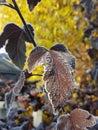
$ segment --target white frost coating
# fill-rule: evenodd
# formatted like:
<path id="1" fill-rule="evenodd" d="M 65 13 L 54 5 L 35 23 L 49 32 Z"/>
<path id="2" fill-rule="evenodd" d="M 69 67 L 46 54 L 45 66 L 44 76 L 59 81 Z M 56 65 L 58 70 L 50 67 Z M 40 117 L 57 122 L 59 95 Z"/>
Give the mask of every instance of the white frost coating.
<path id="1" fill-rule="evenodd" d="M 16 83 L 13 89 L 12 90 L 12 91 L 15 96 L 18 96 L 23 87 L 25 80 L 25 76 L 23 71 L 20 76 L 18 81 Z"/>

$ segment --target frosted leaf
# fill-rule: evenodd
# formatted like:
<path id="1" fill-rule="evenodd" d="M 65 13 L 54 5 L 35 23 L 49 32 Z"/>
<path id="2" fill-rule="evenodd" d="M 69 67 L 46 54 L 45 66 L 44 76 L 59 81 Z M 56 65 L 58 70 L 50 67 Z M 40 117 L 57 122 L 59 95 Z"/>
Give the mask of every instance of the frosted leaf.
<path id="1" fill-rule="evenodd" d="M 95 125 L 95 120 L 93 116 L 94 115 L 91 115 L 88 111 L 80 109 L 76 109 L 72 111 L 70 115 L 71 120 L 72 124 L 75 129 L 76 130 L 83 130 L 87 128 L 88 127 Z"/>
<path id="2" fill-rule="evenodd" d="M 72 125 L 70 118 L 70 114 L 64 114 L 66 115 L 62 115 L 58 118 L 56 126 L 56 130 L 75 130 Z"/>
<path id="3" fill-rule="evenodd" d="M 16 83 L 13 89 L 12 90 L 14 95 L 18 96 L 22 89 L 24 85 L 25 79 L 24 71 L 23 73 L 22 71 L 18 81 Z"/>
<path id="4" fill-rule="evenodd" d="M 63 103 L 68 99 L 70 95 L 74 85 L 74 80 L 75 82 L 74 78 L 70 64 L 69 65 L 64 54 L 62 55 L 63 52 L 59 52 L 51 50 L 50 49 L 51 58 L 50 63 L 52 64 L 45 64 L 45 66 L 49 66 L 46 68 L 48 68 L 44 75 L 44 78 L 43 78 L 45 82 L 46 89 L 48 93 L 48 95 L 54 109 L 55 110 L 62 106 Z M 47 56 L 46 59 L 47 61 Z M 49 67 L 50 65 L 50 69 Z M 52 65 L 52 69 L 51 67 Z"/>
<path id="5" fill-rule="evenodd" d="M 62 56 L 64 57 L 64 55 L 66 60 L 73 70 L 75 69 L 75 58 L 72 54 L 64 44 L 57 44 L 53 46 L 49 49 L 52 50 L 59 52 L 62 52 Z"/>
<path id="6" fill-rule="evenodd" d="M 24 72 L 21 72 L 21 74 L 18 81 L 16 82 L 14 88 L 7 93 L 5 95 L 5 106 L 7 109 L 11 108 L 12 104 L 15 100 L 15 97 L 19 95 L 20 92 L 23 87 L 25 80 Z"/>
<path id="7" fill-rule="evenodd" d="M 64 114 L 59 117 L 57 121 L 56 128 L 56 130 L 87 130 L 87 126 L 88 127 L 95 125 L 95 120 L 93 116 L 94 115 L 91 115 L 88 111 L 80 109 L 75 109 L 69 114 Z"/>
<path id="8" fill-rule="evenodd" d="M 47 93 L 48 91 L 48 96 L 53 108 L 53 109 L 55 113 L 55 110 L 59 109 L 62 105 L 69 97 L 73 88 L 75 80 L 73 74 L 75 67 L 75 58 L 67 48 L 62 44 L 56 44 L 55 46 L 51 47 L 51 49 L 49 51 L 47 50 L 43 47 L 37 47 L 31 52 L 29 57 L 28 60 L 28 71 L 30 72 L 36 67 L 41 64 L 43 64 L 44 68 L 44 75 L 43 79 L 45 82 L 45 86 Z"/>
<path id="9" fill-rule="evenodd" d="M 8 92 L 5 94 L 5 108 L 9 109 L 12 105 L 13 101 L 15 100 L 15 96 L 12 91 L 12 90 Z"/>
<path id="10" fill-rule="evenodd" d="M 48 51 L 43 47 L 38 46 L 34 48 L 30 54 L 28 60 L 27 59 L 28 65 L 28 71 L 30 72 L 36 67 L 43 62 L 41 62 L 43 57 L 43 55 Z"/>

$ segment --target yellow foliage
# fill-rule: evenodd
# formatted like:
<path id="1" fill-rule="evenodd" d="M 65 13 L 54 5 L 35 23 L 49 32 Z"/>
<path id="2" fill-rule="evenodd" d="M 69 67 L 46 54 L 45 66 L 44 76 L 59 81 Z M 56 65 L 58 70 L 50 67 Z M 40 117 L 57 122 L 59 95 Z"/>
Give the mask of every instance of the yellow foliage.
<path id="1" fill-rule="evenodd" d="M 44 46 L 48 49 L 53 45 L 56 43 L 63 43 L 68 46 L 68 47 L 72 53 L 76 56 L 77 61 L 76 70 L 76 78 L 83 74 L 84 72 L 86 67 L 87 66 L 91 66 L 90 64 L 90 60 L 86 53 L 85 52 L 85 47 L 82 43 L 81 45 L 81 38 L 83 34 L 83 28 L 85 28 L 86 21 L 84 21 L 84 19 L 82 16 L 82 15 L 78 9 L 74 9 L 73 6 L 74 3 L 78 3 L 80 1 L 78 0 L 58 0 L 51 0 L 53 1 L 47 0 L 41 0 L 37 6 L 36 6 L 32 12 L 29 12 L 28 5 L 26 4 L 26 0 L 17 0 L 17 2 L 24 17 L 27 23 L 31 23 L 34 27 L 35 37 L 36 44 L 40 46 Z M 23 25 L 17 13 L 13 10 L 7 7 L 1 6 L 0 7 L 0 31 L 2 30 L 5 25 L 6 24 L 10 22 L 14 22 L 21 27 L 23 26 Z M 27 49 L 26 56 L 28 57 L 29 54 L 32 48 L 32 45 L 28 45 L 27 43 Z M 40 74 L 43 72 L 43 68 L 42 67 L 38 67 L 40 68 L 35 69 L 34 73 L 36 73 L 36 72 Z M 43 77 L 34 76 L 31 80 L 40 79 Z M 27 66 L 26 64 L 24 68 L 28 67 Z M 8 0 L 9 2 L 12 0 Z M 84 66 L 84 62 L 86 63 Z M 84 71 L 80 71 L 83 70 L 84 70 Z"/>
<path id="2" fill-rule="evenodd" d="M 71 111 L 71 107 L 67 105 L 67 106 L 64 107 L 64 110 L 70 112 Z"/>
<path id="3" fill-rule="evenodd" d="M 20 124 L 19 123 L 19 119 L 16 119 L 15 122 L 16 125 Z"/>
<path id="4" fill-rule="evenodd" d="M 72 92 L 72 97 L 75 99 L 77 99 L 78 96 L 76 92 L 74 92 L 73 94 Z"/>
<path id="5" fill-rule="evenodd" d="M 33 108 L 30 104 L 26 109 L 28 111 L 23 114 L 27 117 L 31 117 L 32 116 Z"/>
<path id="6" fill-rule="evenodd" d="M 26 110 L 26 112 L 24 112 L 21 114 L 19 114 L 18 119 L 20 119 L 25 116 L 27 117 L 31 117 L 32 116 L 33 108 L 32 106 L 27 103 L 28 104 L 22 104 L 24 105 L 20 106 Z M 16 123 L 18 123 L 18 120 L 16 120 Z"/>
<path id="7" fill-rule="evenodd" d="M 98 101 L 98 97 L 94 95 L 92 95 L 92 100 L 93 102 Z"/>
<path id="8" fill-rule="evenodd" d="M 46 110 L 44 110 L 42 114 L 42 121 L 45 123 L 49 125 L 53 120 L 53 116 L 54 117 L 52 112 L 50 112 Z"/>
<path id="9" fill-rule="evenodd" d="M 98 115 L 98 110 L 97 108 L 95 115 L 96 114 L 97 117 Z"/>

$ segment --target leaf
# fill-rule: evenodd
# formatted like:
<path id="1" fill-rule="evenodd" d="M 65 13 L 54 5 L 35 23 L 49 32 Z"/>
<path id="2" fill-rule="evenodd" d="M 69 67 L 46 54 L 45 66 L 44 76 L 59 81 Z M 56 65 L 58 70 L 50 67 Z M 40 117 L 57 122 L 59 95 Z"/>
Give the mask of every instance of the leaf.
<path id="1" fill-rule="evenodd" d="M 30 55 L 28 61 L 28 69 L 30 73 L 35 67 L 36 67 L 40 64 L 43 64 L 44 66 L 44 76 L 43 80 L 45 81 L 45 87 L 48 93 L 49 98 L 53 107 L 54 111 L 60 107 L 61 107 L 64 102 L 65 101 L 66 101 L 69 96 L 74 85 L 74 78 L 73 73 L 75 66 L 75 59 L 74 57 L 63 44 L 57 44 L 48 51 L 44 48 L 42 47 L 38 47 L 33 50 Z M 59 49 L 57 48 L 60 47 Z"/>
<path id="2" fill-rule="evenodd" d="M 75 130 L 80 130 L 78 129 L 82 130 L 87 128 L 87 127 L 95 125 L 95 121 L 94 116 L 89 113 L 88 111 L 80 109 L 74 109 L 71 113 L 70 115 L 71 121 L 73 125 L 73 128 L 74 126 Z"/>
<path id="3" fill-rule="evenodd" d="M 74 71 L 75 67 L 75 58 L 68 49 L 67 47 L 62 44 L 57 44 L 55 45 L 49 49 L 52 50 L 60 52 L 65 52 L 61 54 L 66 57 L 66 59 L 68 63 L 68 65 L 69 63 L 71 67 Z M 65 55 L 66 55 L 67 56 L 65 56 Z"/>
<path id="4" fill-rule="evenodd" d="M 58 109 L 58 108 L 63 106 L 61 105 L 67 100 L 71 93 L 72 89 L 74 85 L 74 78 L 72 73 L 72 69 L 70 65 L 67 60 L 67 55 L 63 52 L 61 52 L 50 50 L 50 53 L 52 57 L 53 61 L 52 66 L 53 66 L 51 70 L 51 66 L 49 69 L 49 63 L 48 64 L 48 69 L 46 68 L 45 67 L 46 71 L 44 75 L 44 79 L 49 98 L 53 106 L 54 110 L 54 111 Z M 47 56 L 46 59 L 47 61 Z M 52 61 L 51 59 L 50 61 Z"/>
<path id="5" fill-rule="evenodd" d="M 90 127 L 88 127 L 88 130 L 98 130 L 98 124 L 97 122 L 94 126 Z"/>
<path id="6" fill-rule="evenodd" d="M 15 24 L 14 23 L 10 23 L 6 25 L 1 35 L 0 36 L 0 48 L 5 45 L 7 46 L 5 47 L 7 52 L 8 52 L 9 57 L 12 59 L 13 63 L 15 63 L 19 68 L 23 69 L 24 63 L 26 59 L 25 54 L 26 50 L 25 41 L 30 42 L 31 42 L 31 41 L 27 33 L 26 34 L 26 30 L 24 26 L 22 29 Z M 34 36 L 34 32 L 32 31 L 34 31 L 33 27 L 29 24 L 27 24 L 27 26 L 33 36 Z"/>
<path id="7" fill-rule="evenodd" d="M 18 96 L 22 89 L 24 85 L 25 80 L 25 76 L 24 72 L 22 72 L 19 79 L 16 83 L 13 89 L 12 90 L 14 95 L 17 96 Z"/>
<path id="8" fill-rule="evenodd" d="M 29 6 L 29 10 L 32 11 L 34 7 L 38 4 L 38 2 L 42 1 L 40 0 L 27 0 L 28 6 Z"/>
<path id="9" fill-rule="evenodd" d="M 88 111 L 80 109 L 75 109 L 69 114 L 64 114 L 59 117 L 57 121 L 56 128 L 56 130 L 87 130 L 87 126 L 88 127 L 95 125 L 95 121 L 94 116 L 89 113 Z"/>
<path id="10" fill-rule="evenodd" d="M 57 119 L 56 130 L 75 130 L 72 125 L 70 118 L 70 114 L 66 114 L 62 115 Z"/>
<path id="11" fill-rule="evenodd" d="M 9 41 L 9 42 L 6 46 L 6 50 L 8 53 L 10 58 L 12 59 L 13 63 L 21 69 L 23 69 L 25 60 L 26 59 L 25 55 L 26 49 L 25 42 L 22 38 L 21 35 L 19 39 L 18 37 L 18 41 L 13 39 L 15 38 L 13 36 Z"/>
<path id="12" fill-rule="evenodd" d="M 12 104 L 15 99 L 15 96 L 18 96 L 22 89 L 24 84 L 25 80 L 24 72 L 21 72 L 21 74 L 18 80 L 15 84 L 14 88 L 7 93 L 5 95 L 5 105 L 8 110 L 9 110 L 10 107 L 11 109 Z"/>
<path id="13" fill-rule="evenodd" d="M 6 93 L 5 96 L 5 107 L 9 112 L 9 108 L 13 105 L 12 104 L 15 99 L 15 96 L 12 91 L 10 91 Z"/>
<path id="14" fill-rule="evenodd" d="M 32 52 L 31 52 L 27 61 L 28 63 L 28 71 L 30 72 L 36 67 L 40 64 L 41 64 L 41 59 L 42 61 L 43 55 L 48 51 L 43 47 L 37 46 L 37 48 L 36 46 Z"/>
<path id="15" fill-rule="evenodd" d="M 24 34 L 23 30 L 13 23 L 9 23 L 11 24 L 6 25 L 3 32 L 0 37 L 0 47 L 1 47 L 6 44 L 6 51 L 8 52 L 9 56 L 16 65 L 22 69 L 24 65 L 25 59 L 25 52 L 26 50 L 24 38 Z"/>
<path id="16" fill-rule="evenodd" d="M 23 28 L 22 28 L 25 33 L 24 32 L 25 37 L 25 41 L 29 42 L 33 43 L 32 42 L 29 36 L 26 31 L 26 27 L 24 25 Z M 34 38 L 34 29 L 32 25 L 28 23 L 27 24 L 28 30 L 29 30 L 33 38 Z"/>

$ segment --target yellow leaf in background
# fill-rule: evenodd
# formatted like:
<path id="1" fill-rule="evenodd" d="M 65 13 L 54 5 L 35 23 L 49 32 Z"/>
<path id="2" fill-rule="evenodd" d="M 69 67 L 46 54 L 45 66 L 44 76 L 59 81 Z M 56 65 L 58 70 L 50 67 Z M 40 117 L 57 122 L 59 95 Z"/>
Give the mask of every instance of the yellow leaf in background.
<path id="1" fill-rule="evenodd" d="M 98 100 L 98 97 L 93 95 L 91 96 L 92 98 L 93 103 L 94 102 Z"/>
<path id="2" fill-rule="evenodd" d="M 68 112 L 72 111 L 71 110 L 71 107 L 68 105 L 64 107 L 64 110 Z"/>
<path id="3" fill-rule="evenodd" d="M 32 116 L 33 108 L 30 104 L 26 109 L 27 111 L 23 114 L 27 117 L 31 117 Z"/>
<path id="4" fill-rule="evenodd" d="M 72 93 L 72 96 L 75 100 L 78 96 L 76 92 L 74 93 Z"/>
<path id="5" fill-rule="evenodd" d="M 16 118 L 15 122 L 18 126 L 19 123 L 19 120 L 17 119 Z"/>
<path id="6" fill-rule="evenodd" d="M 95 113 L 96 115 L 97 117 L 98 115 L 98 108 Z"/>
<path id="7" fill-rule="evenodd" d="M 47 110 L 43 111 L 42 116 L 42 121 L 47 124 L 49 125 L 53 120 L 53 116 L 52 112 L 46 111 Z"/>
<path id="8" fill-rule="evenodd" d="M 45 94 L 41 92 L 42 93 L 40 93 L 36 96 L 40 97 L 43 97 Z"/>

